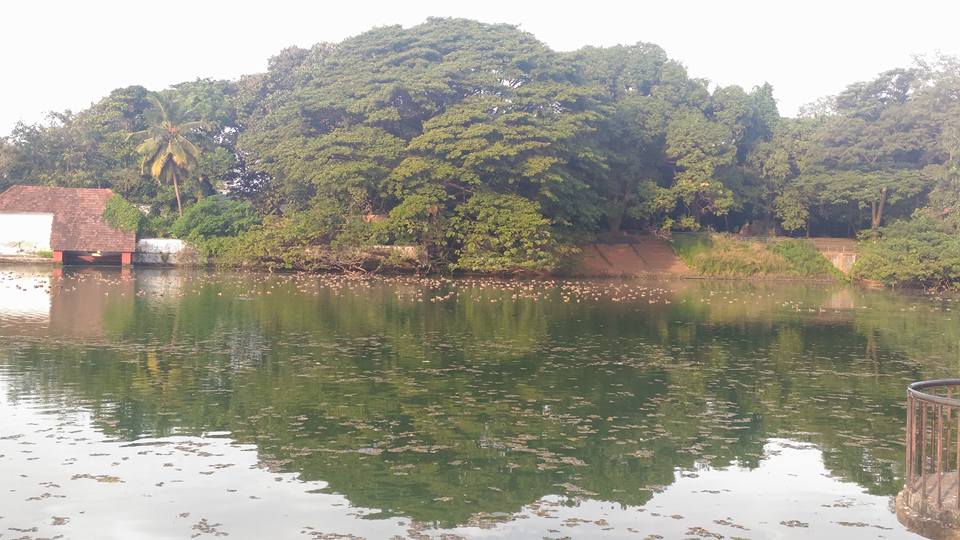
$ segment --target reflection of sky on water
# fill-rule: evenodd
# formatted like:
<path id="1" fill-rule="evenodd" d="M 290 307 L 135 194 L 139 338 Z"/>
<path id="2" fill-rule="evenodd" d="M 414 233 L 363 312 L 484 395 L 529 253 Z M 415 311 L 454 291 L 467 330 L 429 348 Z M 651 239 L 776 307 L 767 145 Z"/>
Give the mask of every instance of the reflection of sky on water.
<path id="1" fill-rule="evenodd" d="M 50 308 L 50 288 L 51 276 L 49 271 L 45 272 L 0 272 L 0 326 L 6 321 L 17 320 L 24 322 L 40 322 L 49 320 Z"/>
<path id="2" fill-rule="evenodd" d="M 32 534 L 81 538 L 156 539 L 216 536 L 219 531 L 233 538 L 310 538 L 313 533 L 351 534 L 372 539 L 424 533 L 435 539 L 451 533 L 468 538 L 636 538 L 655 533 L 666 538 L 700 536 L 708 531 L 728 537 L 771 538 L 912 538 L 895 521 L 889 498 L 869 495 L 856 485 L 829 476 L 817 447 L 782 439 L 770 439 L 758 469 L 735 467 L 677 471 L 675 481 L 641 508 L 585 498 L 579 501 L 553 496 L 545 497 L 513 515 L 485 516 L 476 525 L 449 530 L 435 530 L 403 518 L 363 519 L 377 510 L 352 507 L 347 499 L 339 494 L 317 493 L 326 483 L 301 481 L 297 474 L 272 472 L 259 458 L 256 445 L 235 443 L 227 434 L 210 433 L 207 437 L 174 436 L 130 442 L 105 439 L 92 425 L 87 411 L 64 412 L 28 398 L 11 403 L 4 380 L 0 382 L 0 478 L 4 479 L 4 504 L 0 512 L 0 526 L 11 533 L 37 528 Z"/>
<path id="3" fill-rule="evenodd" d="M 0 488 L 0 537 L 161 538 L 214 537 L 219 531 L 233 538 L 323 538 L 322 533 L 388 538 L 424 531 L 434 538 L 628 538 L 661 537 L 836 538 L 907 538 L 890 509 L 890 494 L 900 487 L 902 386 L 923 374 L 940 375 L 957 356 L 946 337 L 960 335 L 945 303 L 843 287 L 813 292 L 800 286 L 692 282 L 619 289 L 613 281 L 532 293 L 533 286 L 510 281 L 511 290 L 459 280 L 429 285 L 401 280 L 363 284 L 332 277 L 70 268 L 0 273 L 0 299 Z M 419 441 L 393 436 L 396 424 L 409 420 Z M 442 531 L 410 523 L 410 517 L 440 522 L 461 527 Z M 412 453 L 430 442 L 451 447 L 437 456 Z M 541 457 L 525 460 L 517 451 L 537 448 Z M 934 360 L 926 371 L 907 356 Z M 574 465 L 555 465 L 562 457 L 576 457 Z M 651 484 L 665 484 L 649 501 Z"/>

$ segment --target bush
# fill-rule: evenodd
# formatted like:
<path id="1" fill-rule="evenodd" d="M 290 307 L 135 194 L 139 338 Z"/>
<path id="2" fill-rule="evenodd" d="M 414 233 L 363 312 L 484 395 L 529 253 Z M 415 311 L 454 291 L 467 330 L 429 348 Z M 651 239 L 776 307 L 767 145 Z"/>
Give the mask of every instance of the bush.
<path id="1" fill-rule="evenodd" d="M 784 275 L 790 273 L 790 266 L 782 257 L 769 250 L 765 244 L 738 240 L 726 235 L 712 235 L 712 249 L 697 255 L 694 260 L 694 267 L 700 274 L 718 276 Z"/>
<path id="2" fill-rule="evenodd" d="M 182 216 L 176 219 L 170 228 L 170 232 L 176 237 L 189 241 L 205 256 L 219 255 L 229 248 L 236 237 L 260 225 L 261 219 L 249 202 L 230 199 L 222 197 L 208 197 L 187 209 Z"/>
<path id="3" fill-rule="evenodd" d="M 882 229 L 881 239 L 871 242 L 863 242 L 860 255 L 852 271 L 852 276 L 859 279 L 877 280 L 889 285 L 909 285 L 941 288 L 954 287 L 960 284 L 960 237 L 957 230 L 946 221 L 923 214 L 918 214 L 911 219 L 896 222 Z"/>
<path id="4" fill-rule="evenodd" d="M 347 218 L 337 205 L 325 202 L 317 204 L 308 210 L 295 212 L 285 216 L 268 218 L 262 225 L 231 239 L 221 247 L 219 262 L 226 265 L 243 266 L 252 265 L 275 269 L 321 270 L 328 269 L 357 269 L 364 263 L 364 255 L 358 248 L 367 242 L 372 226 L 358 217 Z"/>
<path id="5" fill-rule="evenodd" d="M 122 231 L 129 232 L 139 232 L 144 216 L 137 207 L 127 201 L 119 195 L 113 194 L 107 202 L 102 215 L 103 219 L 111 226 Z"/>
<path id="6" fill-rule="evenodd" d="M 220 197 L 207 197 L 187 209 L 182 216 L 175 220 L 171 228 L 171 234 L 181 238 L 206 238 L 236 236 L 247 231 L 261 223 L 260 218 L 249 202 Z"/>
<path id="7" fill-rule="evenodd" d="M 695 268 L 695 260 L 700 254 L 708 252 L 713 249 L 713 235 L 707 234 L 697 234 L 675 233 L 671 235 L 671 243 L 678 256 L 691 268 Z"/>

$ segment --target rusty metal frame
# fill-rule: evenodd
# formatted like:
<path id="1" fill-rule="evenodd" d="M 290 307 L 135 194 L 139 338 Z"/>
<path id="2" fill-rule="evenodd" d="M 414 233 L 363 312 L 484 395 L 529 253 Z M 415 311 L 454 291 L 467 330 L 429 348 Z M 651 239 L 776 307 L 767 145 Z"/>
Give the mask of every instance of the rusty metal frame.
<path id="1" fill-rule="evenodd" d="M 947 485 L 947 493 L 954 494 L 956 507 L 960 510 L 960 398 L 960 379 L 938 379 L 911 383 L 907 389 L 907 416 L 906 420 L 905 479 L 906 489 L 920 494 L 920 505 L 926 505 L 928 496 L 941 509 L 944 501 L 944 476 L 950 474 L 955 478 L 954 483 Z M 955 451 L 955 466 L 951 468 L 951 453 Z M 955 427 L 953 418 L 957 418 Z"/>

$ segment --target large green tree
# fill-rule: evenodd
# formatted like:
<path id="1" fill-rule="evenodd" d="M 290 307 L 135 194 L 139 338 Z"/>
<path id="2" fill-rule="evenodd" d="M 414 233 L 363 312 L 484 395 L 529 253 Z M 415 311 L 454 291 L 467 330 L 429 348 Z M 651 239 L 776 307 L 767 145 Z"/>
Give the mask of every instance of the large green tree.
<path id="1" fill-rule="evenodd" d="M 928 188 L 928 181 L 922 169 L 927 165 L 925 148 L 930 142 L 932 127 L 912 99 L 925 83 L 922 71 L 915 69 L 897 69 L 882 74 L 872 82 L 852 84 L 834 99 L 834 113 L 824 121 L 813 149 L 813 162 L 802 181 L 813 186 L 823 201 L 833 206 L 852 205 L 869 210 L 869 226 L 875 238 L 889 205 L 915 196 Z"/>
<path id="2" fill-rule="evenodd" d="M 598 86 L 605 106 L 603 118 L 596 132 L 596 150 L 601 160 L 601 166 L 591 170 L 591 184 L 602 202 L 602 211 L 608 231 L 615 234 L 619 232 L 625 218 L 632 217 L 639 224 L 653 219 L 653 200 L 656 186 L 668 183 L 669 167 L 664 151 L 667 126 L 671 112 L 679 101 L 686 102 L 686 94 L 696 89 L 696 82 L 690 80 L 681 66 L 669 60 L 662 48 L 652 44 L 641 43 L 633 46 L 619 46 L 607 48 L 586 47 L 572 54 L 572 60 L 577 66 L 585 83 Z"/>

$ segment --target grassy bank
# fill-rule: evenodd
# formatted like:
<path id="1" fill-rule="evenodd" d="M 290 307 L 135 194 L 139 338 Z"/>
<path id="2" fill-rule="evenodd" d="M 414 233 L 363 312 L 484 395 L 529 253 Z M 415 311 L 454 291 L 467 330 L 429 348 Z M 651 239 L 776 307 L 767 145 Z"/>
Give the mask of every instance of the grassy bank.
<path id="1" fill-rule="evenodd" d="M 809 241 L 798 239 L 774 239 L 763 241 L 742 240 L 732 235 L 713 233 L 697 234 L 676 234 L 670 242 L 678 255 L 698 275 L 724 277 L 748 277 L 755 276 L 839 279 L 844 277 Z"/>

